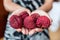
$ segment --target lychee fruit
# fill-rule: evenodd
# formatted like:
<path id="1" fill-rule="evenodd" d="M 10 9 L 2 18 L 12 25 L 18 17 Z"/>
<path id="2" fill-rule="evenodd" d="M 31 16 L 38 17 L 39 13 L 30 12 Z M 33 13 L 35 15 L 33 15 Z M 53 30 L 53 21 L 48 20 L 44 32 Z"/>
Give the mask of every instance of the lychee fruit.
<path id="1" fill-rule="evenodd" d="M 31 15 L 32 17 L 33 18 L 34 18 L 35 23 L 37 19 L 37 18 L 41 16 L 37 13 L 35 13 Z"/>
<path id="2" fill-rule="evenodd" d="M 25 28 L 30 29 L 36 28 L 35 27 L 34 19 L 30 16 L 26 17 L 24 20 L 24 24 Z"/>
<path id="3" fill-rule="evenodd" d="M 24 19 L 28 16 L 30 15 L 25 11 L 24 11 L 20 13 L 19 16 L 20 17 L 21 17 L 23 22 L 22 23 L 23 28 L 24 26 Z"/>
<path id="4" fill-rule="evenodd" d="M 11 16 L 9 21 L 11 26 L 12 27 L 16 29 L 23 27 L 22 26 L 22 18 L 16 15 L 12 15 L 14 16 Z"/>
<path id="5" fill-rule="evenodd" d="M 44 16 L 40 16 L 40 18 L 39 16 L 36 22 L 37 27 L 48 28 L 50 25 L 50 19 L 48 17 Z"/>
<path id="6" fill-rule="evenodd" d="M 23 12 L 21 12 L 19 16 L 24 20 L 28 15 L 29 17 L 29 14 L 25 11 Z"/>

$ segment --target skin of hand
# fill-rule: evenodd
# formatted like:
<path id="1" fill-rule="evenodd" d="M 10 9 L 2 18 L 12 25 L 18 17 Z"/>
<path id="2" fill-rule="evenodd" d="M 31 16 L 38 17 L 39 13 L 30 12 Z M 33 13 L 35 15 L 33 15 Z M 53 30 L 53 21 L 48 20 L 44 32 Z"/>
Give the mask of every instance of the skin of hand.
<path id="1" fill-rule="evenodd" d="M 24 35 L 28 35 L 28 31 L 29 33 L 28 29 L 24 28 L 22 28 L 22 32 Z"/>
<path id="2" fill-rule="evenodd" d="M 35 13 L 37 13 L 41 16 L 47 16 L 50 20 L 50 22 L 52 22 L 51 18 L 49 16 L 45 11 L 41 10 L 36 10 L 32 12 L 31 15 Z M 29 35 L 32 35 L 37 32 L 41 32 L 45 29 L 40 28 L 36 28 L 34 29 L 33 29 L 29 31 Z"/>

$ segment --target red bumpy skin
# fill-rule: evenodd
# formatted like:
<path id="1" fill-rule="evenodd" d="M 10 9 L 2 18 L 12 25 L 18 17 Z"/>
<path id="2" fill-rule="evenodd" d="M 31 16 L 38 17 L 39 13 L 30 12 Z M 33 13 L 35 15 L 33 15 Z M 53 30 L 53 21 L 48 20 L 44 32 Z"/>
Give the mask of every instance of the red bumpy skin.
<path id="1" fill-rule="evenodd" d="M 36 22 L 37 26 L 37 27 L 48 28 L 50 25 L 50 21 L 48 17 L 44 16 L 40 16 L 37 20 Z"/>
<path id="2" fill-rule="evenodd" d="M 37 19 L 37 18 L 41 16 L 37 13 L 35 13 L 31 15 L 32 17 L 33 19 L 34 17 L 35 24 Z"/>
<path id="3" fill-rule="evenodd" d="M 11 16 L 10 21 L 9 20 L 11 27 L 12 27 L 16 29 L 21 28 L 22 28 L 22 22 L 21 17 L 20 17 L 16 15 L 12 15 L 14 16 Z"/>
<path id="4" fill-rule="evenodd" d="M 28 16 L 30 15 L 25 11 L 23 12 L 21 12 L 19 16 L 20 17 L 22 18 L 22 25 L 24 28 L 24 19 Z"/>
<path id="5" fill-rule="evenodd" d="M 26 17 L 24 20 L 24 24 L 25 28 L 30 29 L 36 28 L 35 27 L 34 19 L 30 16 Z"/>
<path id="6" fill-rule="evenodd" d="M 23 12 L 21 12 L 19 16 L 24 20 L 28 15 L 29 17 L 29 14 L 25 11 Z"/>

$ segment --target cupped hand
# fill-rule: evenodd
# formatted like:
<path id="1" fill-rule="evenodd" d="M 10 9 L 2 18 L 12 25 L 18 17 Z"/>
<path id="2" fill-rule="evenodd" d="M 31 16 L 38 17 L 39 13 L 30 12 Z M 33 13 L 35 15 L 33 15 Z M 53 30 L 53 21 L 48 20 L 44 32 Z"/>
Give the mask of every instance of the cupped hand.
<path id="1" fill-rule="evenodd" d="M 30 16 L 30 12 L 31 13 L 29 9 L 25 8 L 22 8 L 18 9 L 13 12 L 12 13 L 8 18 L 8 22 L 10 20 L 11 16 L 15 15 L 19 16 L 21 12 L 22 12 L 26 11 Z M 22 32 L 24 34 L 28 34 L 28 30 L 25 28 L 19 28 L 15 30 L 18 32 Z"/>
<path id="2" fill-rule="evenodd" d="M 42 10 L 36 10 L 32 12 L 31 15 L 35 13 L 39 14 L 41 16 L 47 16 L 50 20 L 51 23 L 52 21 L 52 20 L 49 15 L 49 14 Z M 41 32 L 45 29 L 39 28 L 35 28 L 29 31 L 29 35 L 32 35 L 37 32 Z"/>
<path id="3" fill-rule="evenodd" d="M 39 14 L 41 16 L 47 16 L 50 20 L 51 23 L 53 21 L 49 15 L 49 14 L 42 10 L 38 10 L 40 9 L 33 11 L 31 14 L 31 15 L 35 13 Z"/>

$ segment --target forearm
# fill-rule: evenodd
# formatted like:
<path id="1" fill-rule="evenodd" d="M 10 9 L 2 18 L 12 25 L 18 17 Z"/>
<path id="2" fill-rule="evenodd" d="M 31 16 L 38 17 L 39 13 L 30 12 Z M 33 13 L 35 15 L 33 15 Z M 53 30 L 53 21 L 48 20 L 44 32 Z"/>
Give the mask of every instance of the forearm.
<path id="1" fill-rule="evenodd" d="M 47 12 L 50 10 L 51 10 L 52 6 L 53 5 L 48 4 L 45 4 L 40 7 L 39 8 L 39 9 L 43 10 Z"/>
<path id="2" fill-rule="evenodd" d="M 21 6 L 12 2 L 12 0 L 4 0 L 4 6 L 6 10 L 6 11 L 11 12 L 12 12 L 20 8 L 23 8 Z"/>
<path id="3" fill-rule="evenodd" d="M 48 1 L 50 0 L 45 0 L 45 3 L 40 7 L 38 8 L 47 12 L 50 10 L 51 10 L 53 2 L 53 0 Z"/>

